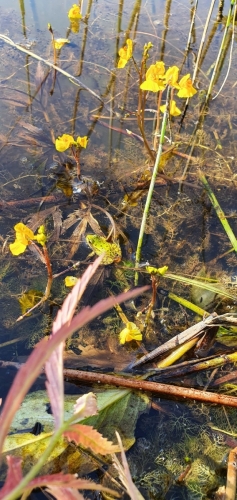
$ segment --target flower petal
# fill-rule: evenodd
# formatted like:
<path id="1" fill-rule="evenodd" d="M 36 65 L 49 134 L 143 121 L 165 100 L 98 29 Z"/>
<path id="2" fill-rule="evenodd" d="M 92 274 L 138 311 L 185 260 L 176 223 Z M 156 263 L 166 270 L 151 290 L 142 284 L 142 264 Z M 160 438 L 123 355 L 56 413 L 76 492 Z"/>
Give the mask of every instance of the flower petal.
<path id="1" fill-rule="evenodd" d="M 62 136 L 57 138 L 55 142 L 55 147 L 57 151 L 62 152 L 66 151 L 66 150 L 74 144 L 76 144 L 72 136 L 67 134 L 63 134 Z"/>
<path id="2" fill-rule="evenodd" d="M 67 287 L 71 287 L 75 285 L 77 282 L 78 280 L 79 279 L 73 276 L 66 276 L 64 280 L 65 286 Z"/>
<path id="3" fill-rule="evenodd" d="M 69 43 L 69 40 L 65 38 L 57 38 L 59 39 L 55 39 L 53 42 L 55 49 L 59 50 L 60 49 L 67 43 Z"/>
<path id="4" fill-rule="evenodd" d="M 165 86 L 163 82 L 161 80 L 159 84 L 152 80 L 145 80 L 140 86 L 141 89 L 144 90 L 155 92 L 157 92 L 160 90 L 164 90 L 165 88 Z"/>
<path id="5" fill-rule="evenodd" d="M 9 248 L 12 254 L 16 256 L 24 252 L 27 247 L 27 245 L 25 245 L 19 241 L 17 240 L 15 240 L 15 242 L 9 245 Z"/>
<path id="6" fill-rule="evenodd" d="M 185 98 L 191 97 L 197 93 L 197 90 L 193 87 L 191 77 L 190 79 L 190 74 L 188 74 L 183 76 L 179 83 L 180 90 L 177 92 L 178 97 Z"/>
<path id="7" fill-rule="evenodd" d="M 78 5 L 77 4 L 73 4 L 73 5 L 70 9 L 68 13 L 68 17 L 70 20 L 81 19 L 82 17 L 80 9 Z"/>
<path id="8" fill-rule="evenodd" d="M 76 141 L 77 145 L 81 146 L 82 148 L 86 148 L 87 146 L 88 141 L 88 137 L 86 136 L 82 137 L 78 136 Z"/>

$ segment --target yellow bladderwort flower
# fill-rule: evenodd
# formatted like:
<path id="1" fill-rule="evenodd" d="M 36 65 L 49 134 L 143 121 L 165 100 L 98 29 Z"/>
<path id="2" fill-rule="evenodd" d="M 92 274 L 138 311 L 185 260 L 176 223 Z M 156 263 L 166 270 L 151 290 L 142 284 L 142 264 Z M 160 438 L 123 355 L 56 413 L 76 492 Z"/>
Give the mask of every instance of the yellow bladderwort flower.
<path id="1" fill-rule="evenodd" d="M 81 20 L 77 19 L 72 20 L 71 18 L 70 23 L 70 28 L 73 33 L 78 33 L 80 28 L 80 21 Z"/>
<path id="2" fill-rule="evenodd" d="M 142 339 L 142 334 L 139 328 L 133 322 L 129 322 L 125 325 L 127 326 L 120 332 L 119 337 L 120 344 L 125 344 L 123 343 L 128 342 L 134 340 L 141 341 Z"/>
<path id="3" fill-rule="evenodd" d="M 127 39 L 126 41 L 126 45 L 120 49 L 118 53 L 120 58 L 118 62 L 118 68 L 124 68 L 127 63 L 132 56 L 133 52 L 133 42 L 131 39 Z"/>
<path id="4" fill-rule="evenodd" d="M 86 136 L 82 137 L 78 136 L 76 142 L 77 145 L 83 148 L 86 148 L 87 146 L 88 141 L 88 137 Z"/>
<path id="5" fill-rule="evenodd" d="M 171 100 L 170 103 L 170 107 L 169 111 L 171 116 L 179 116 L 181 114 L 181 110 L 176 106 L 176 102 L 173 100 Z M 166 109 L 166 105 L 162 105 L 161 107 L 160 105 L 160 111 L 163 113 L 165 113 Z"/>
<path id="6" fill-rule="evenodd" d="M 38 230 L 38 233 L 36 234 L 34 240 L 35 238 L 40 245 L 45 246 L 47 240 L 47 236 L 46 234 L 44 225 L 41 225 Z"/>
<path id="7" fill-rule="evenodd" d="M 70 20 L 71 21 L 78 19 L 81 19 L 82 17 L 81 13 L 80 8 L 77 4 L 73 4 L 73 5 L 70 9 L 68 13 L 68 17 Z"/>
<path id="8" fill-rule="evenodd" d="M 60 49 L 67 43 L 69 43 L 69 40 L 64 38 L 58 38 L 53 41 L 53 46 L 54 44 L 55 49 L 59 50 Z"/>
<path id="9" fill-rule="evenodd" d="M 18 255 L 24 252 L 29 244 L 34 240 L 37 240 L 43 247 L 45 244 L 47 239 L 44 226 L 40 226 L 38 232 L 35 236 L 33 232 L 33 231 L 24 224 L 22 223 L 17 223 L 14 227 L 16 234 L 14 243 L 10 244 L 9 247 L 12 254 L 17 256 Z"/>
<path id="10" fill-rule="evenodd" d="M 64 280 L 65 286 L 68 287 L 73 287 L 77 282 L 78 280 L 79 279 L 73 276 L 66 276 Z"/>
<path id="11" fill-rule="evenodd" d="M 57 151 L 62 152 L 66 151 L 67 149 L 76 143 L 74 139 L 71 135 L 65 134 L 61 135 L 63 136 L 57 138 L 55 142 L 55 147 Z"/>
<path id="12" fill-rule="evenodd" d="M 34 241 L 34 235 L 33 231 L 22 223 L 17 223 L 14 227 L 16 233 L 15 238 L 15 242 L 9 245 L 10 250 L 13 255 L 18 255 L 24 252 L 28 245 L 33 239 Z"/>
<path id="13" fill-rule="evenodd" d="M 179 68 L 176 66 L 171 66 L 166 72 L 164 76 L 166 84 L 178 89 L 180 88 L 178 82 Z"/>
<path id="14" fill-rule="evenodd" d="M 190 74 L 186 74 L 188 75 L 183 76 L 179 83 L 179 87 L 180 89 L 177 94 L 179 98 L 180 97 L 183 98 L 187 98 L 191 97 L 197 93 L 197 90 L 193 87 L 191 77 L 190 79 Z"/>
<path id="15" fill-rule="evenodd" d="M 165 70 L 165 66 L 163 61 L 159 61 L 154 64 L 150 66 L 146 73 L 146 80 L 140 85 L 140 89 L 154 92 L 158 92 L 160 90 L 164 90 L 166 85 L 164 80 Z"/>

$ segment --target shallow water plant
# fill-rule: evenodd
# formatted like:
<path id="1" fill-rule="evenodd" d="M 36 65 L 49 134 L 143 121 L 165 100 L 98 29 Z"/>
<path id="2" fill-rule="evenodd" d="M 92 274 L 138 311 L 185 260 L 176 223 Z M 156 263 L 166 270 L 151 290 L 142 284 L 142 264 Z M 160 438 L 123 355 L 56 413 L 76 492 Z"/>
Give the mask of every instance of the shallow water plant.
<path id="1" fill-rule="evenodd" d="M 95 448 L 96 453 L 107 453 L 115 451 L 119 451 L 119 447 L 104 440 L 101 435 L 90 427 L 81 425 L 79 421 L 86 416 L 94 414 L 96 410 L 95 398 L 92 394 L 78 400 L 74 413 L 68 421 L 64 422 L 63 359 L 63 350 L 64 342 L 72 333 L 115 304 L 140 294 L 138 290 L 122 294 L 115 298 L 111 297 L 98 303 L 94 306 L 84 308 L 73 318 L 76 307 L 89 281 L 101 262 L 102 257 L 98 257 L 94 263 L 88 267 L 81 279 L 77 282 L 71 293 L 67 297 L 61 310 L 58 314 L 53 326 L 52 334 L 48 340 L 44 338 L 35 348 L 24 365 L 19 370 L 7 396 L 0 418 L 0 452 L 2 452 L 4 442 L 15 414 L 32 384 L 41 372 L 44 365 L 47 379 L 46 386 L 50 400 L 55 423 L 55 430 L 46 449 L 38 461 L 23 478 L 20 460 L 10 456 L 8 458 L 8 475 L 4 486 L 0 491 L 0 498 L 6 500 L 14 500 L 23 494 L 28 495 L 33 488 L 46 486 L 58 499 L 66 487 L 71 492 L 76 489 L 89 487 L 87 482 L 82 485 L 81 480 L 76 480 L 74 475 L 54 474 L 34 479 L 53 450 L 62 434 L 70 440 Z M 102 489 L 97 485 L 92 485 L 92 489 Z"/>

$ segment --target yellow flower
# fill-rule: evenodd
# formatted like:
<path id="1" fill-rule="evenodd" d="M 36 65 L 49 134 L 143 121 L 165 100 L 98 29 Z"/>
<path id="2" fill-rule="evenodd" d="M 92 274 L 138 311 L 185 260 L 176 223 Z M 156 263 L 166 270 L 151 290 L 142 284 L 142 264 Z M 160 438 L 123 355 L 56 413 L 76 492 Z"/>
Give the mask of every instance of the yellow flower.
<path id="1" fill-rule="evenodd" d="M 64 38 L 58 38 L 53 41 L 53 46 L 54 44 L 55 49 L 59 50 L 60 49 L 67 43 L 69 43 L 69 40 Z"/>
<path id="2" fill-rule="evenodd" d="M 140 85 L 140 89 L 154 92 L 158 92 L 160 90 L 164 90 L 165 88 L 165 83 L 164 79 L 165 71 L 165 66 L 163 61 L 159 61 L 154 64 L 150 66 L 146 73 L 146 80 Z"/>
<path id="3" fill-rule="evenodd" d="M 47 240 L 47 238 L 45 232 L 45 228 L 43 225 L 39 227 L 38 232 L 35 236 L 33 232 L 33 231 L 24 224 L 22 223 L 17 223 L 14 227 L 16 234 L 14 243 L 10 244 L 9 247 L 10 250 L 13 255 L 18 255 L 24 252 L 29 244 L 34 240 L 35 240 L 43 246 L 44 246 Z"/>
<path id="4" fill-rule="evenodd" d="M 83 148 L 86 148 L 87 146 L 88 141 L 88 137 L 86 136 L 82 137 L 78 136 L 76 142 L 77 146 L 79 146 Z"/>
<path id="5" fill-rule="evenodd" d="M 18 255 L 24 252 L 30 242 L 35 238 L 32 230 L 22 223 L 17 223 L 14 227 L 16 234 L 15 238 L 15 242 L 9 245 L 10 250 L 13 255 Z"/>
<path id="6" fill-rule="evenodd" d="M 124 68 L 127 63 L 132 56 L 133 52 L 133 42 L 131 39 L 127 39 L 126 41 L 126 45 L 128 45 L 123 47 L 119 50 L 119 56 L 120 58 L 118 62 L 118 68 Z"/>
<path id="7" fill-rule="evenodd" d="M 127 326 L 120 332 L 119 337 L 120 344 L 125 344 L 123 343 L 128 342 L 134 340 L 141 341 L 142 339 L 142 334 L 138 327 L 133 322 L 129 322 L 125 325 Z"/>
<path id="8" fill-rule="evenodd" d="M 180 88 L 177 82 L 179 73 L 179 68 L 176 66 L 172 66 L 166 71 L 165 76 L 165 80 L 166 84 L 176 88 L 178 89 Z"/>
<path id="9" fill-rule="evenodd" d="M 145 270 L 151 274 L 153 274 L 164 275 L 168 269 L 168 266 L 164 266 L 160 268 L 156 268 L 149 266 L 147 266 Z"/>
<path id="10" fill-rule="evenodd" d="M 179 116 L 181 114 L 181 110 L 176 106 L 176 102 L 173 100 L 171 100 L 170 103 L 170 115 L 173 116 Z M 160 111 L 163 113 L 165 113 L 166 107 L 166 105 L 162 105 L 161 107 L 160 105 Z"/>
<path id="11" fill-rule="evenodd" d="M 38 230 L 38 233 L 35 235 L 34 240 L 35 238 L 40 245 L 45 246 L 47 239 L 47 238 L 44 225 L 41 225 Z"/>
<path id="12" fill-rule="evenodd" d="M 148 42 L 148 43 L 144 45 L 143 52 L 143 57 L 147 57 L 146 58 L 150 56 L 148 56 L 148 52 L 153 46 L 154 45 L 150 42 Z"/>
<path id="13" fill-rule="evenodd" d="M 81 19 L 82 17 L 81 13 L 80 8 L 77 4 L 73 4 L 73 5 L 70 9 L 68 13 L 68 17 L 70 20 Z"/>
<path id="14" fill-rule="evenodd" d="M 197 90 L 193 87 L 191 77 L 190 79 L 190 74 L 186 74 L 188 75 L 183 76 L 179 83 L 179 87 L 180 89 L 178 93 L 177 92 L 178 97 L 184 98 L 188 98 L 191 97 L 197 93 Z"/>
<path id="15" fill-rule="evenodd" d="M 65 134 L 61 135 L 63 136 L 57 138 L 55 142 L 55 147 L 57 151 L 62 152 L 66 151 L 66 150 L 74 144 L 76 144 L 76 143 L 71 135 Z"/>
<path id="16" fill-rule="evenodd" d="M 77 282 L 78 280 L 79 279 L 73 276 L 66 276 L 64 280 L 65 286 L 68 287 L 73 287 Z"/>
<path id="17" fill-rule="evenodd" d="M 70 19 L 70 26 L 71 30 L 73 33 L 77 33 L 79 32 L 80 24 L 80 20 L 78 19 Z"/>

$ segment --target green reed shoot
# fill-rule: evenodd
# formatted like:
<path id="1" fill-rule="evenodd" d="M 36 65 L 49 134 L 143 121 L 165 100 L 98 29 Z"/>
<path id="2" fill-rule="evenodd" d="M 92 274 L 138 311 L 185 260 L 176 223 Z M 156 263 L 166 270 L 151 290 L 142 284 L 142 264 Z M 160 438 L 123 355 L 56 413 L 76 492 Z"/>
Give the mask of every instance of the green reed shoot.
<path id="1" fill-rule="evenodd" d="M 200 172 L 199 177 L 206 191 L 213 206 L 222 225 L 234 249 L 236 253 L 237 251 L 237 241 L 235 236 L 226 218 L 224 213 L 221 208 L 206 178 L 202 172 Z"/>

